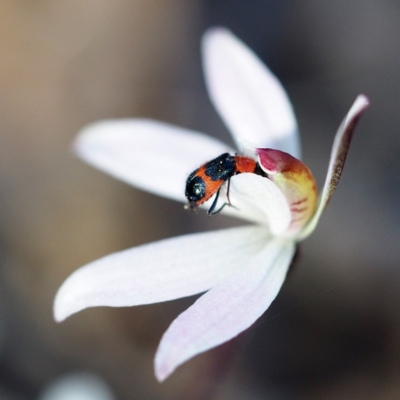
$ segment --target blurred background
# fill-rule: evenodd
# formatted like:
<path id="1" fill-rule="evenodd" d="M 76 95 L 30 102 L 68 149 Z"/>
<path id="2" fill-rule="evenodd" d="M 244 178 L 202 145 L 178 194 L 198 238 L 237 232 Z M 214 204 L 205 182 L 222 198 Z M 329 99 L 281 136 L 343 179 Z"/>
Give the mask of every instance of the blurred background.
<path id="1" fill-rule="evenodd" d="M 78 0 L 0 0 L 0 400 L 66 400 L 279 399 L 400 399 L 400 271 L 399 267 L 400 193 L 400 111 L 400 3 L 388 0 L 283 1 L 263 0 Z M 162 386 L 153 376 L 153 356 L 163 331 L 195 298 L 128 309 L 88 309 L 57 325 L 52 318 L 52 301 L 59 286 L 77 267 L 112 252 L 175 235 L 238 224 L 222 216 L 212 218 L 184 211 L 182 205 L 140 191 L 115 180 L 76 159 L 70 149 L 77 131 L 86 124 L 102 118 L 148 117 L 199 130 L 229 141 L 228 133 L 210 103 L 204 87 L 199 50 L 201 35 L 208 26 L 225 25 L 255 50 L 281 80 L 293 102 L 301 131 L 304 159 L 322 187 L 335 131 L 358 93 L 367 93 L 372 103 L 356 131 L 342 180 L 314 235 L 301 245 L 299 258 L 279 296 L 267 313 L 249 330 L 229 343 L 199 356 L 178 369 Z"/>

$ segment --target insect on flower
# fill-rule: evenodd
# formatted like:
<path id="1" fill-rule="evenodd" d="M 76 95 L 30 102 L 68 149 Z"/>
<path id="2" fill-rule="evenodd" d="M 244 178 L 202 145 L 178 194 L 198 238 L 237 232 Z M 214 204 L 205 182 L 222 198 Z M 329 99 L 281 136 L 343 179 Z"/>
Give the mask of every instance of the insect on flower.
<path id="1" fill-rule="evenodd" d="M 298 244 L 313 232 L 340 179 L 353 133 L 360 117 L 369 105 L 369 100 L 363 94 L 357 97 L 338 129 L 333 143 L 326 179 L 319 196 L 314 176 L 302 160 L 296 119 L 289 99 L 278 80 L 252 51 L 229 31 L 219 28 L 208 31 L 203 40 L 203 54 L 206 83 L 212 102 L 232 134 L 238 153 L 228 145 L 208 135 L 150 120 L 132 119 L 101 121 L 88 126 L 78 136 L 75 148 L 80 157 L 94 166 L 139 188 L 183 203 L 189 201 L 189 207 L 194 208 L 215 197 L 208 212 L 214 214 L 221 211 L 246 221 L 249 225 L 170 238 L 114 253 L 83 266 L 68 277 L 58 291 L 54 304 L 54 319 L 61 321 L 73 314 L 89 307 L 106 306 L 118 307 L 151 304 L 203 293 L 190 307 L 176 318 L 163 335 L 154 360 L 155 376 L 162 382 L 179 366 L 195 356 L 230 340 L 251 326 L 266 311 L 281 289 Z M 227 187 L 226 201 L 216 211 L 218 198 L 224 183 Z M 160 164 L 164 170 L 165 179 L 160 179 Z"/>
<path id="2" fill-rule="evenodd" d="M 208 212 L 209 215 L 214 215 L 220 212 L 227 205 L 232 206 L 229 196 L 230 180 L 232 176 L 242 173 L 255 173 L 259 175 L 265 175 L 257 162 L 251 158 L 237 155 L 233 156 L 228 153 L 224 153 L 218 157 L 206 163 L 191 173 L 186 182 L 186 186 L 185 195 L 189 202 L 189 208 L 194 209 L 208 200 L 216 193 L 215 198 Z M 227 198 L 228 202 L 223 204 L 218 210 L 215 210 L 218 200 L 220 191 L 222 186 L 227 181 Z"/>

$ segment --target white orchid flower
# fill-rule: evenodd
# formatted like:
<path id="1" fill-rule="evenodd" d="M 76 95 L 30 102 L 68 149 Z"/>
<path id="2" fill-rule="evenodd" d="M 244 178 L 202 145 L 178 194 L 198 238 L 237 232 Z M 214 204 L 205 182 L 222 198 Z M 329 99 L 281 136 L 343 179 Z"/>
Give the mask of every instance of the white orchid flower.
<path id="1" fill-rule="evenodd" d="M 287 96 L 279 82 L 254 53 L 227 30 L 214 29 L 207 32 L 203 40 L 203 56 L 206 81 L 211 100 L 232 134 L 240 153 L 249 154 L 256 159 L 267 177 L 248 172 L 233 176 L 230 183 L 230 200 L 233 207 L 225 207 L 223 212 L 251 221 L 253 225 L 203 233 L 192 234 L 159 241 L 106 256 L 75 271 L 61 286 L 55 298 L 54 311 L 55 319 L 60 322 L 72 314 L 89 307 L 102 306 L 122 307 L 162 302 L 206 292 L 190 307 L 175 319 L 163 336 L 155 357 L 155 376 L 162 382 L 180 365 L 196 355 L 230 340 L 252 325 L 267 309 L 278 293 L 284 281 L 298 242 L 306 238 L 314 229 L 340 178 L 355 125 L 369 103 L 365 96 L 359 95 L 339 128 L 334 141 L 325 184 L 318 201 L 315 181 L 309 169 L 301 162 L 296 120 Z M 207 135 L 149 120 L 125 119 L 98 122 L 83 129 L 76 142 L 76 151 L 83 160 L 123 181 L 158 195 L 184 202 L 185 179 L 194 169 L 225 152 L 235 153 L 227 145 Z"/>

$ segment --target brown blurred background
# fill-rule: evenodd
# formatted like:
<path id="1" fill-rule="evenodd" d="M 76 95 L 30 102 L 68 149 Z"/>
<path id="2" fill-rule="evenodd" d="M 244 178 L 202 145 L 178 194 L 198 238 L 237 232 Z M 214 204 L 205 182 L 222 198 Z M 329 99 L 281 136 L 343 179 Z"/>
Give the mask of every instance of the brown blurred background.
<path id="1" fill-rule="evenodd" d="M 345 1 L 193 0 L 36 0 L 0 0 L 0 400 L 61 399 L 61 395 L 49 394 L 49 387 L 74 373 L 103 393 L 92 399 L 171 399 L 312 399 L 400 399 L 400 272 L 399 265 L 400 195 L 399 161 L 400 145 L 400 3 L 388 0 Z M 232 342 L 185 363 L 165 384 L 159 385 L 153 376 L 152 359 L 161 335 L 175 316 L 193 302 L 194 298 L 129 309 L 92 309 L 79 313 L 58 326 L 52 320 L 52 302 L 58 287 L 71 272 L 89 261 L 118 250 L 178 234 L 216 228 L 237 223 L 219 216 L 209 220 L 205 215 L 184 212 L 182 205 L 147 194 L 110 178 L 77 160 L 69 149 L 77 131 L 87 123 L 103 118 L 137 116 L 153 118 L 195 129 L 229 140 L 228 134 L 208 100 L 203 81 L 199 51 L 200 38 L 207 26 L 226 25 L 259 54 L 280 78 L 293 101 L 301 129 L 304 159 L 322 186 L 334 133 L 358 92 L 368 94 L 372 104 L 357 129 L 341 183 L 315 234 L 302 245 L 299 260 L 274 305 L 251 329 Z"/>

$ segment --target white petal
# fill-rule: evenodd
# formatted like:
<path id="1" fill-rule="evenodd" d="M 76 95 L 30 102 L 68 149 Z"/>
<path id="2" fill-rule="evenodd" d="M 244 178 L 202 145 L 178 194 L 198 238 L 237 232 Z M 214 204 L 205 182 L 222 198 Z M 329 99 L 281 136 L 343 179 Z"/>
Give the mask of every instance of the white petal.
<path id="1" fill-rule="evenodd" d="M 267 178 L 249 173 L 244 173 L 232 177 L 231 180 L 229 196 L 233 207 L 226 206 L 222 211 L 226 214 L 257 223 L 265 225 L 273 235 L 278 235 L 284 232 L 288 228 L 291 218 L 291 213 L 285 197 L 277 186 Z M 221 204 L 226 200 L 226 196 L 221 196 Z M 222 194 L 226 193 L 223 187 Z"/>
<path id="2" fill-rule="evenodd" d="M 240 266 L 250 257 L 261 248 L 268 238 L 266 230 L 261 227 L 250 226 L 176 237 L 115 253 L 93 262 L 75 271 L 61 286 L 55 298 L 54 309 L 55 320 L 60 321 L 72 314 L 89 307 L 102 306 L 112 306 L 116 307 L 155 303 L 192 295 L 207 290 Z"/>
<path id="3" fill-rule="evenodd" d="M 324 186 L 321 195 L 317 211 L 305 229 L 300 235 L 299 240 L 305 239 L 307 237 L 312 233 L 338 184 L 343 170 L 353 133 L 359 119 L 363 113 L 369 106 L 369 101 L 367 97 L 363 95 L 359 95 L 356 99 L 348 113 L 341 124 L 336 134 L 332 148 L 329 166 Z"/>
<path id="4" fill-rule="evenodd" d="M 278 293 L 283 283 L 294 252 L 295 245 L 291 242 L 285 242 L 281 240 L 274 240 L 266 245 L 263 250 L 243 264 L 241 270 L 237 272 L 213 288 L 199 299 L 173 322 L 165 333 L 160 343 L 155 359 L 155 369 L 156 377 L 161 381 L 165 379 L 180 365 L 192 357 L 227 341 L 233 338 L 253 324 L 267 309 Z"/>
<path id="5" fill-rule="evenodd" d="M 53 381 L 46 385 L 39 397 L 34 397 L 40 400 L 117 400 L 106 382 L 98 376 L 90 372 L 83 372 L 72 372 L 53 378 Z"/>
<path id="6" fill-rule="evenodd" d="M 290 102 L 285 91 L 278 80 L 252 51 L 229 31 L 221 28 L 208 30 L 203 39 L 203 57 L 206 82 L 211 99 L 226 124 L 237 139 L 237 144 L 240 149 L 241 141 L 252 143 L 253 147 L 278 149 L 289 153 L 297 158 L 300 158 L 300 148 L 298 136 L 296 119 Z"/>
<path id="7" fill-rule="evenodd" d="M 225 152 L 233 152 L 226 144 L 206 135 L 155 121 L 140 119 L 122 119 L 96 122 L 88 126 L 81 131 L 75 143 L 75 148 L 78 155 L 87 162 L 117 178 L 137 187 L 155 194 L 176 200 L 186 202 L 184 194 L 186 179 L 191 172 L 206 162 Z"/>

